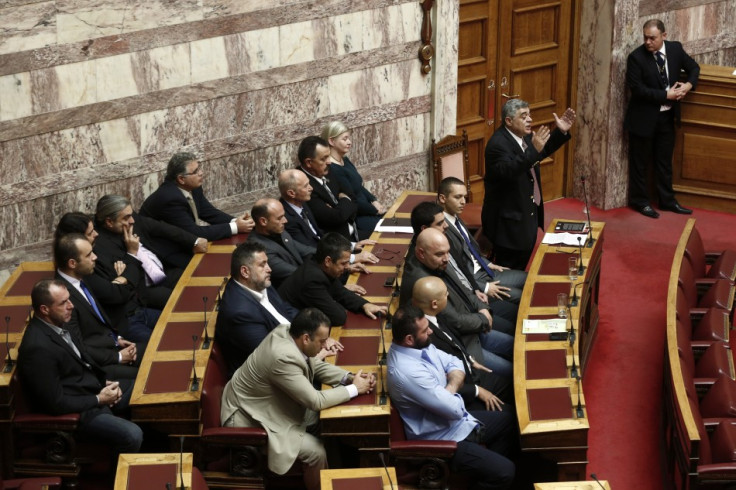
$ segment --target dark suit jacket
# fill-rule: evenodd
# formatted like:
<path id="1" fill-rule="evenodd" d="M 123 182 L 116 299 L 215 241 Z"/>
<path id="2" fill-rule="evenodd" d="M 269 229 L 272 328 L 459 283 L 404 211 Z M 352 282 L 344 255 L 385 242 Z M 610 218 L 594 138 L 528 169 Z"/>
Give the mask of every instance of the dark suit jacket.
<path id="1" fill-rule="evenodd" d="M 666 89 L 660 77 L 655 57 L 642 44 L 627 57 L 627 84 L 631 91 L 631 97 L 625 119 L 625 128 L 632 133 L 644 137 L 653 137 L 655 128 L 655 122 L 659 114 L 661 105 L 666 103 L 671 104 L 675 119 L 679 121 L 680 111 L 680 103 L 676 101 L 667 101 L 666 96 Z M 683 69 L 687 75 L 687 80 L 695 89 L 698 79 L 700 70 L 699 66 L 684 50 L 680 42 L 673 41 L 665 41 L 666 58 L 670 87 L 679 80 Z"/>
<path id="2" fill-rule="evenodd" d="M 319 309 L 329 317 L 331 324 L 335 326 L 344 324 L 347 316 L 346 310 L 358 313 L 362 313 L 362 306 L 369 302 L 345 288 L 339 279 L 333 279 L 323 272 L 315 261 L 311 259 L 304 262 L 278 289 L 279 293 L 283 299 L 298 309 L 309 307 L 315 307 Z"/>
<path id="3" fill-rule="evenodd" d="M 281 245 L 269 237 L 258 234 L 255 231 L 249 234 L 248 241 L 256 242 L 264 245 L 268 259 L 268 263 L 271 270 L 271 280 L 275 287 L 279 287 L 285 279 L 295 272 L 298 267 L 307 259 L 315 253 L 315 248 L 307 246 L 293 239 L 286 230 L 281 235 L 283 245 Z"/>
<path id="4" fill-rule="evenodd" d="M 230 374 L 240 367 L 247 358 L 270 332 L 280 323 L 247 291 L 231 278 L 226 286 L 221 300 L 216 324 L 215 339 L 222 350 Z M 274 287 L 267 288 L 268 299 L 279 313 L 290 321 L 295 317 L 298 311 L 289 304 L 281 299 Z"/>
<path id="5" fill-rule="evenodd" d="M 309 174 L 305 172 L 313 189 L 310 200 L 306 204 L 314 216 L 319 226 L 325 233 L 330 232 L 337 232 L 352 241 L 354 240 L 349 231 L 348 223 L 353 223 L 357 212 L 357 203 L 351 198 L 338 198 L 340 192 L 352 197 L 352 195 L 349 190 L 341 186 L 338 179 L 330 179 L 328 174 L 328 185 L 338 202 L 334 204 L 329 194 L 322 184 Z M 300 166 L 298 169 L 303 170 Z"/>
<path id="6" fill-rule="evenodd" d="M 173 181 L 164 181 L 155 192 L 146 199 L 140 209 L 140 214 L 171 224 L 210 241 L 218 240 L 233 235 L 229 223 L 234 217 L 223 212 L 213 206 L 204 195 L 201 187 L 193 190 L 192 195 L 200 220 L 207 222 L 210 226 L 201 226 L 196 223 L 191 209 L 185 197 Z"/>
<path id="7" fill-rule="evenodd" d="M 119 364 L 119 348 L 116 344 L 116 338 L 119 334 L 117 327 L 111 320 L 102 307 L 96 297 L 92 294 L 104 319 L 104 323 L 100 320 L 87 300 L 73 285 L 57 273 L 55 278 L 63 281 L 69 292 L 71 301 L 74 306 L 71 319 L 69 323 L 70 329 L 76 329 L 80 334 L 88 354 L 105 372 L 111 379 L 124 378 L 135 378 L 137 371 L 137 367 Z M 141 349 L 137 343 L 138 359 L 141 360 L 145 347 Z"/>
<path id="8" fill-rule="evenodd" d="M 103 409 L 98 406 L 96 396 L 105 385 L 105 374 L 89 356 L 76 328 L 70 325 L 66 326 L 82 357 L 78 357 L 67 343 L 48 326 L 37 318 L 33 318 L 26 329 L 19 350 L 18 369 L 23 388 L 34 410 L 53 415 L 81 412 L 83 416 L 90 416 Z"/>
<path id="9" fill-rule="evenodd" d="M 493 244 L 515 250 L 532 250 L 536 242 L 537 228 L 544 226 L 544 215 L 543 202 L 537 207 L 533 201 L 534 183 L 528 170 L 533 169 L 540 184 L 540 195 L 542 185 L 538 163 L 553 153 L 571 138 L 570 134 L 565 135 L 555 127 L 542 152 L 537 152 L 532 143 L 530 134 L 524 137 L 528 148 L 524 152 L 506 127 L 501 126 L 494 133 L 487 143 L 485 150 L 485 196 L 482 209 L 482 222 L 483 232 Z"/>
<path id="10" fill-rule="evenodd" d="M 464 239 L 456 228 L 454 223 L 449 223 L 446 217 L 448 224 L 445 234 L 450 245 L 450 252 L 458 266 L 471 283 L 474 284 L 476 289 L 483 291 L 485 287 L 484 283 L 482 284 L 480 279 L 488 277 L 481 267 L 477 275 L 473 274 L 473 257 Z M 469 239 L 476 250 L 481 250 L 477 242 L 472 235 L 467 232 L 467 227 L 464 222 L 460 218 L 460 223 L 464 226 Z M 488 282 L 489 278 L 482 282 Z"/>
<path id="11" fill-rule="evenodd" d="M 285 228 L 291 235 L 293 239 L 305 245 L 316 248 L 320 238 L 323 233 L 320 228 L 308 206 L 303 207 L 308 219 L 318 234 L 316 236 L 309 226 L 282 197 L 279 201 L 282 203 L 287 221 Z"/>

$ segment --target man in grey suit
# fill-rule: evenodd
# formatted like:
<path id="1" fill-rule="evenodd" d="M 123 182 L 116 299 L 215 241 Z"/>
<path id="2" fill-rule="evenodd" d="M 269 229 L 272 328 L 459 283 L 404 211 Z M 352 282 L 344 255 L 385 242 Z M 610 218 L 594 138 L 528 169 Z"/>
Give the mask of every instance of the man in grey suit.
<path id="1" fill-rule="evenodd" d="M 310 490 L 320 489 L 319 472 L 326 467 L 327 460 L 323 445 L 310 431 L 317 424 L 319 411 L 348 401 L 358 395 L 370 392 L 375 386 L 375 375 L 359 371 L 355 375 L 313 357 L 324 347 L 329 335 L 330 320 L 317 308 L 306 308 L 299 313 L 290 325 L 281 325 L 274 329 L 236 372 L 223 391 L 221 411 L 222 426 L 235 427 L 263 427 L 268 434 L 268 468 L 276 474 L 285 474 L 297 459 L 304 465 L 305 486 Z M 335 388 L 319 391 L 314 388 L 314 381 L 330 385 Z"/>

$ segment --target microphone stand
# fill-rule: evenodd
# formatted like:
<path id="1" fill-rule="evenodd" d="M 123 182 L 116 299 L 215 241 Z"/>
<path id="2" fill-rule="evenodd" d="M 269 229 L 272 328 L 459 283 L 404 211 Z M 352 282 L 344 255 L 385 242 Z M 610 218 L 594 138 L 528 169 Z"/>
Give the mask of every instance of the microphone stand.
<path id="1" fill-rule="evenodd" d="M 208 297 L 203 295 L 204 311 L 204 333 L 203 340 L 201 348 L 204 349 L 208 349 L 210 346 L 210 339 L 208 334 L 207 325 L 207 307 Z"/>
<path id="2" fill-rule="evenodd" d="M 199 391 L 199 380 L 196 373 L 196 343 L 198 339 L 198 335 L 192 335 L 193 345 L 193 355 L 192 359 L 193 371 L 192 385 L 191 386 L 190 391 Z"/>
<path id="3" fill-rule="evenodd" d="M 585 204 L 586 212 L 588 220 L 589 236 L 586 246 L 588 248 L 592 248 L 593 244 L 595 240 L 592 233 L 592 226 L 590 216 L 590 210 L 587 195 L 586 184 L 585 186 L 586 180 L 585 176 L 581 176 L 581 180 L 583 188 Z"/>
<path id="4" fill-rule="evenodd" d="M 9 336 L 10 316 L 5 316 L 6 330 L 6 340 L 5 345 L 6 343 L 7 358 L 5 362 L 5 366 L 2 373 L 7 373 L 11 372 L 15 362 L 12 358 L 10 350 L 9 340 Z"/>
<path id="5" fill-rule="evenodd" d="M 185 490 L 185 487 L 183 477 L 183 454 L 184 436 L 180 436 L 180 463 L 179 467 L 180 479 L 180 490 Z"/>
<path id="6" fill-rule="evenodd" d="M 604 486 L 602 484 L 597 477 L 595 473 L 592 473 L 590 476 L 596 481 L 601 488 L 601 489 L 606 490 Z"/>
<path id="7" fill-rule="evenodd" d="M 582 240 L 580 236 L 577 237 L 577 238 L 579 250 L 579 257 L 578 276 L 583 275 L 584 271 L 585 271 L 585 267 L 583 263 L 582 250 Z"/>
<path id="8" fill-rule="evenodd" d="M 384 331 L 384 326 L 380 325 L 379 329 L 381 338 L 382 350 L 381 357 L 379 361 L 379 366 L 383 366 L 386 365 L 387 359 L 387 353 L 385 343 Z M 377 316 L 380 321 L 383 316 L 382 312 L 377 312 L 376 316 Z"/>
<path id="9" fill-rule="evenodd" d="M 575 378 L 577 382 L 577 388 L 578 402 L 576 408 L 576 417 L 579 418 L 584 418 L 584 412 L 581 400 L 580 388 L 581 382 L 581 377 L 578 375 L 576 375 Z"/>
<path id="10" fill-rule="evenodd" d="M 392 490 L 394 489 L 394 485 L 389 473 L 388 469 L 384 456 L 382 452 L 379 452 L 378 455 L 381 462 L 383 466 L 390 485 L 390 489 Z"/>
<path id="11" fill-rule="evenodd" d="M 387 394 L 385 389 L 385 385 L 383 373 L 383 368 L 379 365 L 378 370 L 380 377 L 381 389 L 379 397 L 379 405 L 386 405 L 387 401 Z"/>

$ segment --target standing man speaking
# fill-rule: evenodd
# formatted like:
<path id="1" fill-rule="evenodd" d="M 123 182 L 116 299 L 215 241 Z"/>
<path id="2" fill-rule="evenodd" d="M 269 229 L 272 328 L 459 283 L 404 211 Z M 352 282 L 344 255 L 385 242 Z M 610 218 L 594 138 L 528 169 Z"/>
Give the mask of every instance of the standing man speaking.
<path id="1" fill-rule="evenodd" d="M 696 85 L 700 70 L 699 66 L 684 50 L 680 42 L 666 41 L 667 33 L 661 20 L 653 19 L 647 21 L 643 27 L 644 43 L 632 52 L 627 59 L 627 84 L 631 91 L 631 97 L 625 119 L 625 128 L 629 133 L 629 205 L 647 217 L 658 218 L 660 214 L 651 207 L 647 194 L 647 171 L 649 163 L 653 161 L 660 209 L 682 214 L 691 214 L 692 210 L 682 207 L 675 198 L 672 186 L 672 161 L 675 139 L 674 122 L 680 119 L 680 101 Z M 688 77 L 685 83 L 679 81 L 683 69 Z"/>

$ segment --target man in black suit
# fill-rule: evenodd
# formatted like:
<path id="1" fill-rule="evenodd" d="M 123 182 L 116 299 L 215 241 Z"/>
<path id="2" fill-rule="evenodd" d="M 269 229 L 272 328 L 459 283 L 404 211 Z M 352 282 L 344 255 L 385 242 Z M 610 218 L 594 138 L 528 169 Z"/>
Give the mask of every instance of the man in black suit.
<path id="1" fill-rule="evenodd" d="M 135 424 L 113 414 L 127 410 L 133 384 L 132 380 L 106 381 L 105 373 L 88 354 L 76 328 L 69 324 L 74 307 L 70 299 L 70 294 L 63 282 L 56 280 L 43 280 L 35 285 L 31 294 L 34 316 L 25 331 L 19 350 L 18 368 L 22 385 L 34 410 L 53 415 L 80 413 L 80 420 L 78 430 L 113 446 L 117 453 L 138 452 L 143 439 L 143 431 Z"/>
<path id="2" fill-rule="evenodd" d="M 631 91 L 631 97 L 625 119 L 625 128 L 629 133 L 629 205 L 649 218 L 659 218 L 658 214 L 649 203 L 647 188 L 647 170 L 651 161 L 654 165 L 660 209 L 682 214 L 691 214 L 692 210 L 682 207 L 676 200 L 672 186 L 672 161 L 675 139 L 674 122 L 680 120 L 680 101 L 697 83 L 700 67 L 684 50 L 679 42 L 665 41 L 667 35 L 663 21 L 653 19 L 646 22 L 643 27 L 644 43 L 632 52 L 627 58 L 627 84 Z M 683 83 L 679 81 L 683 69 L 687 75 L 687 81 Z"/>
<path id="3" fill-rule="evenodd" d="M 71 302 L 74 307 L 69 322 L 81 335 L 87 351 L 92 359 L 103 369 L 109 378 L 114 379 L 126 378 L 135 379 L 146 344 L 137 345 L 119 336 L 118 325 L 113 324 L 99 302 L 85 284 L 83 278 L 94 273 L 96 257 L 88 240 L 81 234 L 72 233 L 62 237 L 54 243 L 54 260 L 57 268 L 56 276 L 65 286 L 69 293 Z"/>
<path id="4" fill-rule="evenodd" d="M 294 239 L 305 245 L 316 248 L 318 242 L 323 233 L 306 203 L 310 200 L 313 189 L 306 174 L 296 169 L 287 169 L 278 176 L 278 185 L 282 203 L 287 221 L 285 228 Z"/>
<path id="5" fill-rule="evenodd" d="M 205 197 L 202 188 L 204 170 L 193 153 L 182 152 L 173 155 L 168 164 L 165 179 L 158 189 L 145 200 L 140 210 L 141 215 L 146 216 L 169 223 L 211 241 L 222 239 L 241 233 L 249 233 L 254 225 L 247 213 L 240 217 L 234 217 L 214 207 Z"/>
<path id="6" fill-rule="evenodd" d="M 144 305 L 160 310 L 164 308 L 172 291 L 193 253 L 203 253 L 207 251 L 208 244 L 206 238 L 199 238 L 177 227 L 135 213 L 128 198 L 118 195 L 105 195 L 98 201 L 96 211 L 96 228 L 99 234 L 95 242 L 95 251 L 104 267 L 121 260 L 128 264 L 130 281 L 137 280 L 131 275 L 138 272 L 138 292 Z"/>
<path id="7" fill-rule="evenodd" d="M 525 270 L 535 245 L 537 236 L 537 229 L 544 226 L 544 213 L 539 162 L 553 153 L 571 138 L 568 132 L 575 122 L 575 112 L 569 107 L 561 117 L 554 114 L 556 128 L 550 132 L 549 128 L 542 126 L 532 132 L 532 122 L 528 102 L 518 99 L 511 99 L 505 103 L 502 110 L 503 126 L 497 129 L 487 143 L 485 150 L 485 194 L 482 212 L 482 223 L 483 231 L 493 245 L 494 262 L 498 265 L 518 270 Z"/>
<path id="8" fill-rule="evenodd" d="M 215 340 L 221 348 L 231 375 L 247 358 L 261 342 L 276 326 L 291 322 L 299 311 L 281 298 L 270 282 L 271 271 L 265 247 L 260 243 L 250 240 L 236 247 L 232 255 L 231 266 L 231 277 L 226 286 L 220 303 L 215 332 Z"/>
<path id="9" fill-rule="evenodd" d="M 338 233 L 328 233 L 320 240 L 313 258 L 306 261 L 288 278 L 282 284 L 279 289 L 280 296 L 297 308 L 316 307 L 328 316 L 332 325 L 344 325 L 347 315 L 347 310 L 357 313 L 361 312 L 374 320 L 377 312 L 386 313 L 386 307 L 372 304 L 349 290 L 338 279 L 348 270 L 350 258 L 350 242 Z"/>

